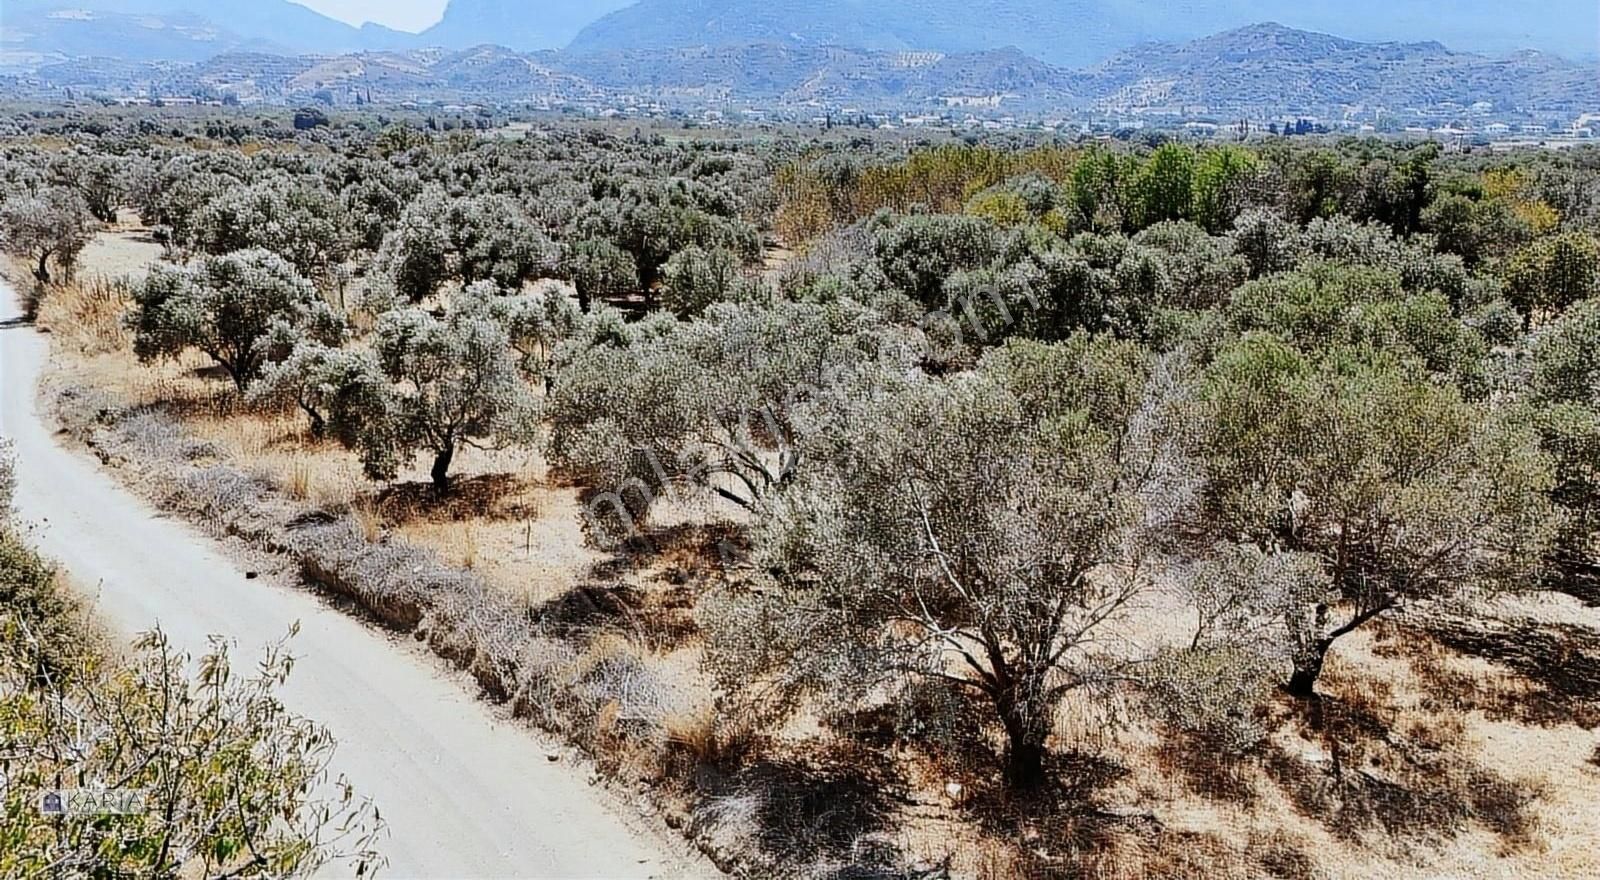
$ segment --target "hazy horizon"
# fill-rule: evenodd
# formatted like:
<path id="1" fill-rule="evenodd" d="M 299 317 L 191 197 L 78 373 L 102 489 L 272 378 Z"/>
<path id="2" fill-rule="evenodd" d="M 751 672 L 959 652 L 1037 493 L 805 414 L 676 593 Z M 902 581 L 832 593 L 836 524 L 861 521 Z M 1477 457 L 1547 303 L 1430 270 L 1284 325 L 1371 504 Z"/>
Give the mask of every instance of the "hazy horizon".
<path id="1" fill-rule="evenodd" d="M 356 27 L 369 22 L 412 33 L 419 33 L 441 20 L 447 0 L 292 0 L 294 2 Z"/>

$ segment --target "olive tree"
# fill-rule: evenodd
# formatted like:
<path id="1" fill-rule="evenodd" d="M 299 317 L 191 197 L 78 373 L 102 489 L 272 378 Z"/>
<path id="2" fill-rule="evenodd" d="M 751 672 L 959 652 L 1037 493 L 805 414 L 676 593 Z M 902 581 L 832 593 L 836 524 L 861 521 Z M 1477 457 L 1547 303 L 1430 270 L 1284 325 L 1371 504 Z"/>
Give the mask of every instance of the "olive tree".
<path id="1" fill-rule="evenodd" d="M 135 351 L 143 361 L 177 356 L 192 346 L 208 355 L 227 372 L 241 392 L 259 375 L 270 354 L 266 341 L 276 326 L 302 328 L 323 339 L 336 338 L 342 330 L 342 320 L 318 296 L 314 287 L 283 258 L 263 249 L 207 257 L 188 267 L 157 265 L 133 290 L 133 310 L 128 319 L 135 332 Z"/>
<path id="2" fill-rule="evenodd" d="M 419 301 L 433 295 L 452 274 L 449 264 L 450 242 L 444 223 L 444 195 L 437 190 L 428 188 L 402 212 L 393 229 L 383 239 L 376 255 L 375 266 L 391 278 L 397 292 L 410 301 Z"/>
<path id="3" fill-rule="evenodd" d="M 986 267 L 999 255 L 1002 242 L 997 227 L 983 218 L 951 215 L 924 215 L 899 218 L 883 217 L 875 219 L 874 253 L 880 268 L 889 281 L 913 299 L 930 309 L 944 307 L 944 281 L 955 272 Z"/>
<path id="4" fill-rule="evenodd" d="M 1417 366 L 1365 348 L 1344 348 L 1311 358 L 1269 334 L 1254 333 L 1227 345 L 1207 372 L 1199 398 L 1198 454 L 1205 477 L 1200 519 L 1223 540 L 1244 539 L 1266 550 L 1315 555 L 1330 589 L 1302 592 L 1285 636 L 1294 646 L 1288 690 L 1310 697 L 1330 648 L 1341 638 L 1373 620 L 1407 606 L 1474 588 L 1513 588 L 1528 581 L 1540 559 L 1553 521 L 1549 504 L 1550 465 L 1522 414 L 1464 400 L 1455 386 L 1433 381 Z"/>
<path id="5" fill-rule="evenodd" d="M 640 288 L 637 265 L 633 257 L 609 241 L 601 239 L 586 239 L 570 247 L 563 260 L 561 273 L 574 284 L 581 310 L 588 313 L 594 300 L 634 292 Z"/>
<path id="6" fill-rule="evenodd" d="M 696 246 L 690 246 L 674 255 L 663 268 L 662 304 L 680 318 L 689 318 L 700 314 L 711 304 L 732 298 L 742 280 L 738 258 L 731 252 L 722 248 L 703 249 Z"/>
<path id="7" fill-rule="evenodd" d="M 629 181 L 585 205 L 575 224 L 582 238 L 606 240 L 633 257 L 638 283 L 648 292 L 659 279 L 662 266 L 675 253 L 693 244 L 702 248 L 725 247 L 750 260 L 759 252 L 759 240 L 754 228 L 734 214 L 735 207 L 704 183 L 682 179 Z"/>
<path id="8" fill-rule="evenodd" d="M 546 449 L 553 463 L 568 470 L 601 492 L 598 502 L 612 504 L 626 534 L 662 494 L 679 489 L 708 493 L 750 511 L 793 478 L 800 462 L 807 407 L 828 402 L 830 391 L 855 373 L 884 362 L 908 369 L 918 349 L 907 336 L 886 326 L 859 306 L 787 303 L 768 308 L 751 304 L 717 304 L 700 319 L 679 323 L 669 317 L 629 328 L 608 341 L 567 352 L 556 372 L 545 410 L 551 427 Z M 605 326 L 607 311 L 591 314 L 592 336 Z M 592 527 L 614 528 L 617 524 L 590 522 Z"/>
<path id="9" fill-rule="evenodd" d="M 977 369 L 942 380 L 907 378 L 891 391 L 856 394 L 830 427 L 804 446 L 812 464 L 774 500 L 758 527 L 758 568 L 773 577 L 772 587 L 749 597 L 709 638 L 710 663 L 725 687 L 737 688 L 770 674 L 789 689 L 861 696 L 902 675 L 938 682 L 986 702 L 1006 734 L 1005 778 L 1018 788 L 1040 784 L 1055 710 L 1065 693 L 1117 679 L 1120 662 L 1089 646 L 1139 591 L 1163 457 L 1155 364 L 1137 344 L 1079 336 L 1063 344 L 1013 342 L 987 356 Z"/>
<path id="10" fill-rule="evenodd" d="M 0 203 L 0 243 L 6 252 L 28 261 L 32 267 L 34 278 L 43 284 L 53 281 L 50 268 L 52 262 L 61 273 L 70 277 L 80 254 L 91 238 L 96 226 L 88 208 L 75 191 L 59 187 L 50 187 L 35 195 L 10 196 Z"/>
<path id="11" fill-rule="evenodd" d="M 417 307 L 389 312 L 381 317 L 373 335 L 373 350 L 386 383 L 383 406 L 361 406 L 336 415 L 357 420 L 354 425 L 331 419 L 330 428 L 335 437 L 352 437 L 368 474 L 375 479 L 393 479 L 404 462 L 418 451 L 431 455 L 430 479 L 441 495 L 450 489 L 450 468 L 457 451 L 464 447 L 495 448 L 533 441 L 537 400 L 521 370 L 505 326 L 477 309 L 453 309 L 440 318 Z"/>
<path id="12" fill-rule="evenodd" d="M 189 222 L 187 240 L 183 243 L 198 251 L 218 255 L 240 250 L 263 249 L 279 254 L 307 278 L 323 279 L 348 257 L 353 245 L 350 218 L 338 197 L 315 184 L 284 177 L 274 177 L 267 181 L 228 188 L 206 203 Z"/>
<path id="13" fill-rule="evenodd" d="M 78 193 L 95 220 L 110 224 L 117 220 L 117 210 L 130 188 L 130 179 L 136 178 L 139 172 L 138 163 L 132 159 L 99 152 L 82 151 L 65 154 L 52 164 L 52 173 L 55 178 Z"/>
<path id="14" fill-rule="evenodd" d="M 1247 260 L 1251 277 L 1260 277 L 1293 268 L 1304 255 L 1306 248 L 1300 228 L 1291 222 L 1270 211 L 1255 209 L 1243 213 L 1237 217 L 1230 235 L 1236 252 Z"/>
<path id="15" fill-rule="evenodd" d="M 1536 315 L 1556 314 L 1581 301 L 1600 295 L 1600 246 L 1593 237 L 1582 233 L 1568 233 L 1539 240 L 1514 254 L 1505 263 L 1502 270 L 1508 299 L 1524 315 L 1525 325 L 1530 325 Z"/>
<path id="16" fill-rule="evenodd" d="M 546 282 L 526 293 L 504 291 L 490 281 L 479 281 L 467 286 L 451 303 L 457 311 L 478 313 L 500 325 L 506 333 L 509 344 L 519 357 L 519 366 L 530 380 L 550 381 L 552 361 L 558 345 L 579 332 L 582 315 L 557 282 Z"/>
<path id="17" fill-rule="evenodd" d="M 288 355 L 268 365 L 249 389 L 249 400 L 253 403 L 296 407 L 307 415 L 312 436 L 320 439 L 329 435 L 350 448 L 359 445 L 361 427 L 384 423 L 388 398 L 388 382 L 372 352 L 333 347 L 314 340 L 302 339 L 289 350 Z"/>
<path id="18" fill-rule="evenodd" d="M 504 196 L 483 196 L 451 201 L 445 216 L 446 229 L 454 259 L 455 274 L 466 284 L 482 280 L 492 281 L 503 288 L 517 289 L 525 282 L 550 275 L 556 267 L 559 255 L 557 248 L 545 234 L 534 226 L 515 202 Z"/>
<path id="19" fill-rule="evenodd" d="M 1552 551 L 1555 574 L 1586 597 L 1600 594 L 1600 300 L 1582 303 L 1535 334 L 1529 345 L 1530 372 L 1527 391 L 1536 410 L 1535 422 L 1541 434 L 1545 450 L 1555 462 L 1555 480 L 1551 498 L 1565 515 Z"/>
<path id="20" fill-rule="evenodd" d="M 142 220 L 155 228 L 154 235 L 170 247 L 192 241 L 192 221 L 205 205 L 228 189 L 251 179 L 252 170 L 247 159 L 231 151 L 180 152 L 163 162 L 145 182 L 137 197 Z"/>
<path id="21" fill-rule="evenodd" d="M 555 245 L 531 223 L 516 204 L 504 195 L 451 199 L 436 187 L 425 189 L 401 215 L 394 230 L 385 237 L 378 254 L 378 265 L 391 275 L 400 293 L 414 302 L 435 294 L 444 282 L 455 279 L 465 284 L 486 279 L 503 288 L 518 289 L 523 283 L 554 272 L 560 255 Z"/>

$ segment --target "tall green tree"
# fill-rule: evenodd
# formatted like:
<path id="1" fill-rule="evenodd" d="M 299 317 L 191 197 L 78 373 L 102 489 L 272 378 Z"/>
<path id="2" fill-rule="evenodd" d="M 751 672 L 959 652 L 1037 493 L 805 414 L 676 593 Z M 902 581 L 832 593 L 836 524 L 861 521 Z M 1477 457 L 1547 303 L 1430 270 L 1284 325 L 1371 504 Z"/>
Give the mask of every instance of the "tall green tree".
<path id="1" fill-rule="evenodd" d="M 1249 334 L 1227 347 L 1208 370 L 1200 397 L 1201 423 L 1198 452 L 1205 478 L 1202 518 L 1225 540 L 1245 536 L 1259 548 L 1317 556 L 1331 591 L 1300 604 L 1285 634 L 1293 646 L 1289 691 L 1310 696 L 1332 645 L 1369 622 L 1405 606 L 1470 588 L 1515 588 L 1529 584 L 1551 535 L 1551 467 L 1523 413 L 1464 401 L 1455 387 L 1432 382 L 1417 370 L 1367 348 L 1345 348 L 1310 358 L 1269 334 Z"/>
<path id="2" fill-rule="evenodd" d="M 1089 644 L 1139 591 L 1140 538 L 1157 434 L 1146 404 L 1152 362 L 1136 345 L 1080 336 L 1065 344 L 1014 343 L 990 355 L 977 370 L 939 381 L 909 381 L 892 392 L 861 395 L 832 432 L 807 445 L 813 463 L 795 485 L 781 492 L 759 530 L 759 566 L 777 582 L 729 618 L 742 632 L 711 640 L 712 664 L 729 689 L 775 674 L 783 690 L 860 695 L 899 677 L 935 682 L 981 702 L 1005 733 L 1005 777 L 1015 788 L 1035 787 L 1045 779 L 1046 740 L 1063 695 L 1102 683 L 1116 674 Z"/>

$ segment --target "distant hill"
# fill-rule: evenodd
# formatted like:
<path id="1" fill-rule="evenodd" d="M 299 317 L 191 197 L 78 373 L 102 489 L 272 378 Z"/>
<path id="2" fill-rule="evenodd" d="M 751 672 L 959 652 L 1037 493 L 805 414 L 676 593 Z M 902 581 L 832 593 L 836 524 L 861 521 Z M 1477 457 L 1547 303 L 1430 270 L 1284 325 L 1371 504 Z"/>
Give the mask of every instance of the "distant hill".
<path id="1" fill-rule="evenodd" d="M 419 36 L 374 25 L 356 28 L 288 0 L 4 0 L 0 5 L 0 49 L 14 68 L 17 60 L 101 56 L 133 60 L 191 60 L 243 49 L 269 48 L 294 54 L 427 48 L 465 49 L 487 43 L 524 51 L 559 48 L 595 53 L 699 47 L 722 48 L 768 43 L 794 48 L 838 47 L 861 50 L 979 53 L 1013 47 L 1052 64 L 1084 67 L 1148 42 L 1178 43 L 1262 21 L 1278 21 L 1303 30 L 1341 33 L 1355 39 L 1379 42 L 1440 40 L 1458 48 L 1501 54 L 1526 49 L 1591 59 L 1600 51 L 1600 4 L 1592 0 L 1452 0 L 1442 7 L 1436 0 L 860 0 L 808 0 L 804 3 L 738 0 L 450 0 L 440 21 Z"/>
<path id="2" fill-rule="evenodd" d="M 288 0 L 6 0 L 0 12 L 0 47 L 10 67 L 20 58 L 64 58 L 94 56 L 136 61 L 193 61 L 237 51 L 272 51 L 292 54 L 308 52 L 344 52 L 413 46 L 417 36 L 370 24 L 356 28 Z"/>
<path id="3" fill-rule="evenodd" d="M 1366 43 L 1264 23 L 1181 44 L 1148 44 L 1125 51 L 1073 78 L 1074 91 L 1097 96 L 1097 103 L 1115 107 L 1203 105 L 1214 108 L 1278 105 L 1289 108 L 1339 105 L 1424 106 L 1450 101 L 1466 104 L 1484 100 L 1506 108 L 1536 105 L 1600 106 L 1600 82 L 1595 65 L 1574 63 L 1545 53 L 1525 52 L 1502 59 L 1452 51 L 1439 43 Z"/>
<path id="4" fill-rule="evenodd" d="M 1071 93 L 1071 78 L 1066 72 L 1014 50 L 954 54 L 864 50 L 763 44 L 706 48 L 697 47 L 588 53 L 568 51 L 552 59 L 560 68 L 607 90 L 663 99 L 709 98 L 799 103 L 810 101 L 871 106 L 905 106 L 946 97 L 984 97 L 1007 94 L 1030 106 L 1078 104 L 1080 98 Z"/>
<path id="5" fill-rule="evenodd" d="M 5 9 L 0 28 L 0 59 L 6 67 L 31 67 L 47 62 L 87 56 L 112 57 L 127 61 L 199 61 L 224 53 L 244 51 L 289 51 L 289 48 L 263 39 L 253 39 L 220 27 L 207 18 L 186 13 L 157 16 L 86 9 L 74 10 L 15 10 Z"/>
<path id="6" fill-rule="evenodd" d="M 1261 21 L 1282 21 L 1300 28 L 1337 31 L 1367 40 L 1442 39 L 1471 48 L 1498 52 L 1535 48 L 1577 56 L 1593 55 L 1600 37 L 1600 6 L 1592 0 L 1452 0 L 1444 9 L 1434 0 L 1186 0 L 1180 3 L 1127 0 L 816 0 L 802 4 L 749 0 L 643 0 L 598 19 L 578 34 L 569 48 L 579 51 L 730 45 L 771 42 L 794 46 L 840 45 L 861 48 L 969 52 L 1013 46 L 1052 63 L 1070 65 L 1092 64 L 1128 47 L 1151 41 L 1181 41 Z"/>
<path id="7" fill-rule="evenodd" d="M 165 94 L 188 94 L 197 90 L 249 99 L 288 100 L 318 92 L 383 100 L 467 99 L 513 101 L 547 98 L 683 103 L 736 102 L 909 110 L 973 104 L 1040 111 L 1096 108 L 1109 112 L 1174 109 L 1222 115 L 1249 111 L 1306 112 L 1357 104 L 1395 108 L 1488 101 L 1501 109 L 1527 108 L 1589 110 L 1600 106 L 1600 80 L 1592 67 L 1538 52 L 1498 59 L 1453 51 L 1438 43 L 1365 43 L 1265 23 L 1181 44 L 1147 44 L 1078 71 L 1053 66 L 1015 49 L 958 53 L 869 50 L 772 44 L 579 52 L 520 53 L 487 45 L 464 51 L 423 50 L 295 57 L 256 53 L 229 54 L 187 65 L 75 60 L 46 66 L 37 75 L 52 84 L 90 89 L 151 87 Z"/>

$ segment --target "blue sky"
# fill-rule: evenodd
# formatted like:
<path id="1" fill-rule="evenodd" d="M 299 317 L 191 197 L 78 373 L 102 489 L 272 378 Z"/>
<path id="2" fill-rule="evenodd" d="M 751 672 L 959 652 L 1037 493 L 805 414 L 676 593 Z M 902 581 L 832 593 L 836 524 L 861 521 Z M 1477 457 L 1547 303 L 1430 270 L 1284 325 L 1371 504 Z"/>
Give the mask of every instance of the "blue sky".
<path id="1" fill-rule="evenodd" d="M 448 0 L 294 0 L 301 4 L 338 19 L 357 25 L 365 21 L 371 21 L 394 28 L 411 31 L 419 31 L 438 21 Z"/>

